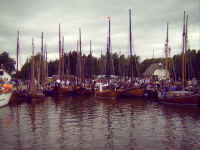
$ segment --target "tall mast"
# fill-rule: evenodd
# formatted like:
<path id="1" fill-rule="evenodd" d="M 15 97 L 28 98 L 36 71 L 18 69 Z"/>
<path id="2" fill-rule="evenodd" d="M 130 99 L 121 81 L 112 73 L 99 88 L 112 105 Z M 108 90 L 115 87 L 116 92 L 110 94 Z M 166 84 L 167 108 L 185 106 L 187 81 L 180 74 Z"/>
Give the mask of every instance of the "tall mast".
<path id="1" fill-rule="evenodd" d="M 130 52 L 130 69 L 131 77 L 131 81 L 133 81 L 133 65 L 134 59 L 133 61 L 134 57 L 133 59 L 132 46 L 132 11 L 133 10 L 129 9 L 129 38 Z"/>
<path id="2" fill-rule="evenodd" d="M 59 61 L 58 72 L 58 76 L 61 81 L 61 38 L 60 27 L 60 23 L 59 26 Z"/>
<path id="3" fill-rule="evenodd" d="M 48 76 L 48 70 L 47 57 L 47 46 L 46 41 L 45 39 L 44 52 L 44 70 L 45 74 L 44 72 L 45 80 L 47 80 Z"/>
<path id="4" fill-rule="evenodd" d="M 77 40 L 77 55 L 79 51 L 79 40 Z"/>
<path id="5" fill-rule="evenodd" d="M 66 51 L 66 60 L 68 61 L 65 61 L 66 65 L 66 79 L 69 80 L 70 79 L 69 74 L 70 70 L 70 66 L 69 61 L 70 63 L 69 58 L 69 53 L 67 52 L 67 48 Z"/>
<path id="6" fill-rule="evenodd" d="M 42 31 L 41 38 L 41 69 L 40 74 L 41 72 L 40 77 L 41 75 L 40 80 L 41 84 L 43 87 L 44 79 L 44 55 L 43 42 L 43 33 Z"/>
<path id="7" fill-rule="evenodd" d="M 34 40 L 32 37 L 32 57 L 31 70 L 31 83 L 30 90 L 32 93 L 35 89 L 35 76 L 34 65 L 35 64 L 34 60 L 35 62 L 34 57 L 34 47 L 35 49 L 34 44 Z"/>
<path id="8" fill-rule="evenodd" d="M 17 47 L 16 54 L 17 58 L 15 59 L 17 59 L 16 66 L 16 78 L 18 81 L 18 67 L 19 53 L 19 47 L 20 49 L 19 44 L 19 31 L 17 31 Z M 18 83 L 17 85 L 17 91 L 18 89 Z"/>
<path id="9" fill-rule="evenodd" d="M 46 48 L 46 77 L 48 80 L 48 66 L 47 55 L 48 53 Z"/>
<path id="10" fill-rule="evenodd" d="M 183 40 L 182 55 L 182 85 L 184 89 L 185 83 L 185 33 L 186 35 L 185 30 L 186 32 L 185 25 L 185 19 L 186 21 L 185 16 L 185 12 L 184 10 L 184 14 L 183 27 Z"/>
<path id="11" fill-rule="evenodd" d="M 167 24 L 167 30 L 166 37 L 165 50 L 165 55 L 166 57 L 165 62 L 166 76 L 167 78 L 168 64 L 168 58 L 169 54 L 168 49 L 168 22 Z"/>
<path id="12" fill-rule="evenodd" d="M 108 18 L 109 20 L 108 19 L 109 23 L 109 30 L 108 43 L 108 47 L 109 53 L 110 55 L 111 45 L 111 36 L 110 38 L 111 32 L 111 26 L 110 17 Z"/>
<path id="13" fill-rule="evenodd" d="M 88 59 L 89 57 L 89 69 L 88 67 L 89 75 L 90 80 L 92 77 L 93 68 L 92 67 L 92 41 L 90 39 L 90 53 Z"/>
<path id="14" fill-rule="evenodd" d="M 90 39 L 90 55 L 92 55 L 92 48 L 91 50 L 92 44 Z"/>
<path id="15" fill-rule="evenodd" d="M 80 55 L 82 55 L 82 47 L 81 43 L 82 45 L 81 40 L 81 28 L 79 28 L 79 42 L 80 50 L 79 48 L 80 52 Z"/>
<path id="16" fill-rule="evenodd" d="M 130 56 L 132 56 L 132 11 L 133 10 L 129 9 L 129 37 L 130 51 Z"/>
<path id="17" fill-rule="evenodd" d="M 187 57 L 188 43 L 188 15 L 186 16 L 185 25 L 185 58 L 184 56 L 185 61 L 184 65 L 186 66 L 184 66 L 185 70 L 185 79 L 186 81 L 189 76 L 189 74 L 187 73 L 192 72 L 188 70 L 187 72 L 187 66 L 186 61 Z M 189 67 L 188 68 L 189 70 Z"/>
<path id="18" fill-rule="evenodd" d="M 108 21 L 108 28 L 109 26 L 107 41 L 107 55 L 106 70 L 106 76 L 109 77 L 110 77 L 111 73 L 111 61 L 110 58 L 111 60 L 110 55 L 110 40 L 111 42 L 110 33 L 111 31 L 110 27 L 111 29 L 110 17 L 107 17 Z"/>
<path id="19" fill-rule="evenodd" d="M 79 70 L 79 40 L 77 40 L 77 51 L 76 64 L 76 70 L 77 82 L 76 82 L 77 84 L 79 80 L 77 79 L 80 77 Z"/>
<path id="20" fill-rule="evenodd" d="M 65 79 L 64 78 L 64 35 L 62 39 L 62 44 L 61 57 L 61 80 Z"/>
<path id="21" fill-rule="evenodd" d="M 79 28 L 79 49 L 80 47 L 79 51 L 80 49 L 79 58 L 79 64 L 78 62 L 79 66 L 79 72 L 80 80 L 82 83 L 83 78 L 82 65 L 82 47 L 81 43 L 82 45 L 81 41 L 82 43 L 81 38 L 81 28 Z"/>

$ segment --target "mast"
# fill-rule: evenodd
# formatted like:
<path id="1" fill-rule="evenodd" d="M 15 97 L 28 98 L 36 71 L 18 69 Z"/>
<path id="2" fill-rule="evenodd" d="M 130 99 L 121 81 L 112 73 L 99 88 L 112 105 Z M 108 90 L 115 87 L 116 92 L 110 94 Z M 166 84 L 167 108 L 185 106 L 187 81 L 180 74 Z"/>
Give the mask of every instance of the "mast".
<path id="1" fill-rule="evenodd" d="M 186 21 L 185 16 L 185 12 L 184 10 L 184 14 L 183 27 L 183 40 L 182 55 L 182 87 L 184 90 L 185 84 L 185 41 L 186 37 L 185 39 L 186 36 L 185 30 L 186 31 L 185 19 Z"/>
<path id="2" fill-rule="evenodd" d="M 130 51 L 130 55 L 132 58 L 132 17 L 131 14 L 132 16 L 132 11 L 133 10 L 129 9 L 129 37 Z"/>
<path id="3" fill-rule="evenodd" d="M 48 67 L 47 54 L 47 48 L 46 50 L 46 79 L 48 79 Z"/>
<path id="4" fill-rule="evenodd" d="M 58 73 L 58 77 L 61 81 L 61 38 L 60 27 L 60 23 L 59 25 L 59 60 Z"/>
<path id="5" fill-rule="evenodd" d="M 111 61 L 110 58 L 111 60 L 110 55 L 110 42 L 111 40 L 110 35 L 110 29 L 111 31 L 110 27 L 111 29 L 110 17 L 107 17 L 108 21 L 108 28 L 109 26 L 107 41 L 107 55 L 106 70 L 106 76 L 109 78 L 111 74 L 111 67 L 110 69 L 111 65 Z"/>
<path id="6" fill-rule="evenodd" d="M 76 84 L 78 84 L 80 74 L 79 73 L 79 40 L 77 40 L 77 51 L 76 64 L 76 75 L 77 79 L 76 77 L 77 81 L 76 79 Z"/>
<path id="7" fill-rule="evenodd" d="M 66 57 L 67 61 L 65 61 L 66 63 L 66 79 L 69 80 L 70 80 L 69 71 L 70 73 L 70 65 L 69 61 L 70 63 L 69 57 L 69 53 L 67 52 L 67 48 L 66 51 Z"/>
<path id="8" fill-rule="evenodd" d="M 34 92 L 35 88 L 35 74 L 34 67 L 35 63 L 34 56 L 34 47 L 35 49 L 34 44 L 34 40 L 32 37 L 32 57 L 31 70 L 31 80 L 30 91 L 33 92 Z"/>
<path id="9" fill-rule="evenodd" d="M 185 80 L 189 79 L 189 72 L 192 72 L 190 71 L 189 70 L 189 65 L 186 64 L 188 63 L 186 63 L 187 57 L 188 43 L 188 15 L 186 16 L 185 25 L 185 58 L 184 56 L 185 61 L 184 65 L 186 66 L 184 66 L 185 70 Z M 188 66 L 188 70 L 187 72 L 187 66 Z M 189 63 L 189 61 L 187 62 Z"/>
<path id="10" fill-rule="evenodd" d="M 80 49 L 79 56 L 79 64 L 78 62 L 79 66 L 79 75 L 81 83 L 83 81 L 83 77 L 82 66 L 82 62 L 83 64 L 82 59 L 82 47 L 81 43 L 82 45 L 81 41 L 82 43 L 81 38 L 81 28 L 79 28 L 79 49 L 80 47 L 79 51 Z"/>
<path id="11" fill-rule="evenodd" d="M 64 35 L 62 39 L 62 44 L 61 57 L 61 80 L 65 79 L 64 78 Z"/>
<path id="12" fill-rule="evenodd" d="M 122 73 L 123 75 L 121 68 L 121 63 L 122 65 L 121 61 L 120 56 L 121 58 L 121 49 L 119 52 L 119 61 L 118 66 L 119 70 L 118 68 L 118 73 L 120 78 L 120 82 L 122 78 Z"/>
<path id="13" fill-rule="evenodd" d="M 15 59 L 17 59 L 16 66 L 16 78 L 18 82 L 18 67 L 19 53 L 19 47 L 20 49 L 19 44 L 19 31 L 17 31 L 17 47 L 16 54 L 17 58 Z M 18 83 L 17 86 L 16 90 L 18 91 Z"/>
<path id="14" fill-rule="evenodd" d="M 168 46 L 168 22 L 167 24 L 167 30 L 166 37 L 165 50 L 165 58 L 166 56 L 165 63 L 165 68 L 166 72 L 165 76 L 167 77 L 167 72 L 169 68 L 168 69 L 169 64 L 168 66 L 168 59 L 169 53 L 168 49 L 169 51 Z"/>
<path id="15" fill-rule="evenodd" d="M 78 52 L 79 48 L 79 40 L 77 40 L 77 55 L 79 51 Z"/>
<path id="16" fill-rule="evenodd" d="M 133 59 L 132 46 L 132 11 L 133 10 L 129 9 L 129 39 L 130 53 L 130 68 L 131 80 L 132 83 L 133 79 L 133 65 L 134 59 L 133 61 L 134 57 Z"/>
<path id="17" fill-rule="evenodd" d="M 92 51 L 91 46 L 92 46 L 91 39 L 90 42 L 90 55 L 92 55 Z"/>
<path id="18" fill-rule="evenodd" d="M 90 67 L 88 69 L 89 73 L 89 77 L 91 80 L 92 76 L 93 69 L 92 66 L 92 41 L 90 39 L 90 53 L 88 59 L 89 57 L 89 65 Z"/>
<path id="19" fill-rule="evenodd" d="M 82 48 L 81 50 L 82 46 L 81 43 L 82 45 L 81 40 L 81 28 L 79 28 L 79 42 L 80 50 L 79 48 L 80 52 L 80 55 L 82 55 Z"/>
<path id="20" fill-rule="evenodd" d="M 47 46 L 46 41 L 45 39 L 44 52 L 44 70 L 45 74 L 44 72 L 45 80 L 47 80 L 48 76 L 48 69 L 47 56 Z"/>
<path id="21" fill-rule="evenodd" d="M 40 75 L 41 77 L 40 78 L 41 86 L 43 86 L 44 82 L 44 55 L 43 42 L 43 33 L 42 31 L 41 40 L 41 69 L 40 73 L 41 71 Z"/>
<path id="22" fill-rule="evenodd" d="M 111 26 L 110 17 L 108 18 L 109 20 L 108 19 L 109 23 L 109 30 L 108 43 L 108 47 L 109 53 L 110 55 L 111 45 L 111 37 L 110 39 L 111 31 Z"/>

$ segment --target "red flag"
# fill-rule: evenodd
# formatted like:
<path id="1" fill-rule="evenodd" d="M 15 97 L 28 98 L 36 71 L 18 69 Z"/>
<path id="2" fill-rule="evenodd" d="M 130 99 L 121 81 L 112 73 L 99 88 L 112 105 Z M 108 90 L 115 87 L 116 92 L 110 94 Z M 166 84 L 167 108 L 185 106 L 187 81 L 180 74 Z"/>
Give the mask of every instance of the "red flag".
<path id="1" fill-rule="evenodd" d="M 110 16 L 107 16 L 107 19 L 110 20 Z"/>

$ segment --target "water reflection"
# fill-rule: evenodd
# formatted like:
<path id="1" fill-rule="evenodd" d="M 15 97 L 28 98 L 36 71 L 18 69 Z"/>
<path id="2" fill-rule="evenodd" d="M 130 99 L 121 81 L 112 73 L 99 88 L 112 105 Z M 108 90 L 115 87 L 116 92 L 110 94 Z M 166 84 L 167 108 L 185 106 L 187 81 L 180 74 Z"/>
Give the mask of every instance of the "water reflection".
<path id="1" fill-rule="evenodd" d="M 1 137 L 0 144 L 3 149 L 50 149 L 54 150 L 61 149 L 79 149 L 84 150 L 97 149 L 101 150 L 142 149 L 181 149 L 200 149 L 200 142 L 199 138 L 200 134 L 200 115 L 199 117 L 200 109 L 198 108 L 185 107 L 162 105 L 156 102 L 141 99 L 101 100 L 93 98 L 67 97 L 65 98 L 58 98 L 56 99 L 48 98 L 42 103 L 30 105 L 31 104 L 24 104 L 11 107 L 5 107 L 0 110 L 0 139 Z"/>

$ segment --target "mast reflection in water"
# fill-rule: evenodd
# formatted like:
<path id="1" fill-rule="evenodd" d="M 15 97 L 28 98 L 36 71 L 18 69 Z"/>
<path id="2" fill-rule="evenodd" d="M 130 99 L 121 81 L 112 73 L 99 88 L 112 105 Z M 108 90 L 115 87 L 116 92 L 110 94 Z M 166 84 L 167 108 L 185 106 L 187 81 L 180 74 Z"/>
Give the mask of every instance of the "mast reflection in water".
<path id="1" fill-rule="evenodd" d="M 18 149 L 23 150 L 27 149 L 32 150 L 37 149 L 59 150 L 68 149 L 95 150 L 112 150 L 133 149 L 142 150 L 146 149 L 151 150 L 173 149 L 180 150 L 185 149 L 196 150 L 200 149 L 200 108 L 191 107 L 170 106 L 162 105 L 156 102 L 152 102 L 141 99 L 127 100 L 97 100 L 94 98 L 74 98 L 56 99 L 47 98 L 43 103 L 33 105 L 25 104 L 13 107 L 5 107 L 0 109 L 0 145 L 2 150 L 9 150 Z"/>

